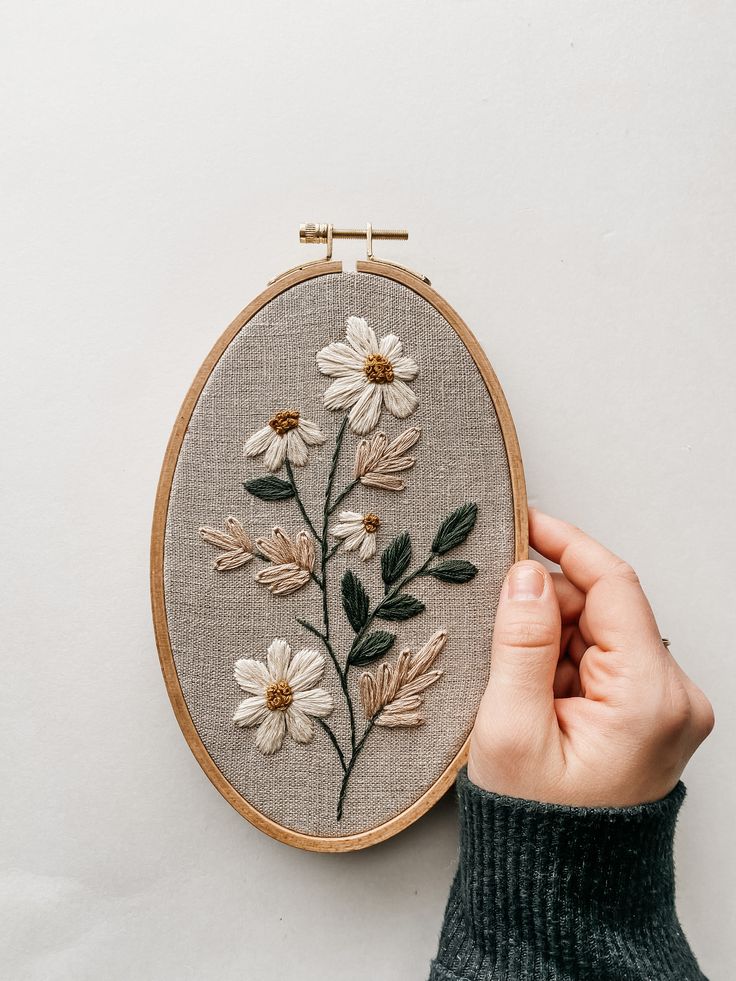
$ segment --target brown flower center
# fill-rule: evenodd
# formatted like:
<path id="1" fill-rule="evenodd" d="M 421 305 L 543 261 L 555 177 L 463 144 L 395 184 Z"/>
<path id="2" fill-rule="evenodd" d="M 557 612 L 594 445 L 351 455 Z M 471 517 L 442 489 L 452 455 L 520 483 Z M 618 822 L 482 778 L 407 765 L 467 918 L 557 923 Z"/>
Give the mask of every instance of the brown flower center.
<path id="1" fill-rule="evenodd" d="M 269 420 L 268 424 L 279 436 L 283 436 L 289 431 L 296 428 L 299 424 L 300 414 L 299 410 L 283 410 L 278 412 Z"/>
<path id="2" fill-rule="evenodd" d="M 370 534 L 375 534 L 380 525 L 380 517 L 374 513 L 366 513 L 363 518 L 363 526 L 366 532 Z"/>
<path id="3" fill-rule="evenodd" d="M 272 711 L 280 710 L 282 711 L 287 709 L 293 701 L 293 693 L 291 687 L 285 679 L 271 684 L 266 688 L 265 692 L 266 706 Z"/>
<path id="4" fill-rule="evenodd" d="M 379 353 L 375 353 L 366 357 L 364 363 L 364 372 L 369 381 L 378 384 L 384 384 L 393 382 L 394 378 L 394 370 L 390 361 L 383 355 Z"/>

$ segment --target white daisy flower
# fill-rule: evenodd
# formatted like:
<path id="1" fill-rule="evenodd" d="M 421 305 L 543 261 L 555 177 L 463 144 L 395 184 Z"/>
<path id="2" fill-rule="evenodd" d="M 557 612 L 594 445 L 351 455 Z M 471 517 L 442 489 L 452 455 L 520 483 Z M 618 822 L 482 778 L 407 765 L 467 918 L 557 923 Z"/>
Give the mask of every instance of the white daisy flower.
<path id="1" fill-rule="evenodd" d="M 408 417 L 416 408 L 419 400 L 406 383 L 414 379 L 419 370 L 415 360 L 403 355 L 403 344 L 396 335 L 390 334 L 378 341 L 375 332 L 363 318 L 352 316 L 347 319 L 346 342 L 331 343 L 317 353 L 317 363 L 321 372 L 336 379 L 323 394 L 324 404 L 331 410 L 351 408 L 348 422 L 355 433 L 365 435 L 377 426 L 383 405 L 393 415 L 402 419 Z"/>
<path id="2" fill-rule="evenodd" d="M 264 585 L 275 595 L 289 595 L 308 583 L 315 563 L 315 542 L 304 530 L 298 533 L 294 541 L 279 527 L 274 527 L 270 539 L 258 538 L 255 543 L 260 554 L 269 560 L 270 565 L 256 573 L 255 580 Z"/>
<path id="3" fill-rule="evenodd" d="M 326 438 L 315 423 L 300 416 L 299 410 L 288 409 L 276 412 L 267 425 L 252 435 L 244 445 L 244 456 L 251 457 L 264 454 L 264 464 L 267 470 L 274 472 L 278 471 L 287 459 L 296 466 L 306 465 L 308 458 L 308 447 L 323 444 Z"/>
<path id="4" fill-rule="evenodd" d="M 298 743 L 309 743 L 315 731 L 309 717 L 324 718 L 334 710 L 333 696 L 323 688 L 313 687 L 322 679 L 325 663 L 324 656 L 315 650 L 301 650 L 292 657 L 290 645 L 283 639 L 275 638 L 268 647 L 266 664 L 251 658 L 238 660 L 235 665 L 234 677 L 239 686 L 250 696 L 239 704 L 233 716 L 234 723 L 240 727 L 259 726 L 255 746 L 267 756 L 281 749 L 286 732 Z"/>
<path id="5" fill-rule="evenodd" d="M 380 525 L 380 517 L 374 513 L 362 514 L 350 511 L 343 511 L 338 514 L 338 523 L 329 531 L 333 536 L 344 541 L 343 547 L 347 551 L 359 550 L 359 555 L 364 561 L 374 557 L 376 550 L 376 533 Z"/>

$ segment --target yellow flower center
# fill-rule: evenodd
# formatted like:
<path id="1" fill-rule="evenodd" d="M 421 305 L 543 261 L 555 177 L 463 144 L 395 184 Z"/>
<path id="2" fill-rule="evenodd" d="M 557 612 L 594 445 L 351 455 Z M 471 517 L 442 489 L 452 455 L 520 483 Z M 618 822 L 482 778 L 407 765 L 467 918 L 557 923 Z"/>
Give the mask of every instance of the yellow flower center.
<path id="1" fill-rule="evenodd" d="M 300 414 L 299 410 L 283 410 L 278 412 L 269 420 L 268 424 L 279 436 L 283 436 L 289 431 L 296 428 L 299 424 Z"/>
<path id="2" fill-rule="evenodd" d="M 265 692 L 266 706 L 272 711 L 285 710 L 290 706 L 293 701 L 293 693 L 291 687 L 285 679 L 271 684 L 266 688 Z"/>
<path id="3" fill-rule="evenodd" d="M 369 381 L 378 384 L 384 384 L 393 382 L 394 378 L 394 370 L 390 361 L 383 355 L 378 353 L 368 355 L 365 359 L 363 370 Z"/>
<path id="4" fill-rule="evenodd" d="M 375 534 L 380 525 L 380 517 L 374 513 L 366 513 L 363 518 L 363 526 L 365 531 L 370 534 Z"/>

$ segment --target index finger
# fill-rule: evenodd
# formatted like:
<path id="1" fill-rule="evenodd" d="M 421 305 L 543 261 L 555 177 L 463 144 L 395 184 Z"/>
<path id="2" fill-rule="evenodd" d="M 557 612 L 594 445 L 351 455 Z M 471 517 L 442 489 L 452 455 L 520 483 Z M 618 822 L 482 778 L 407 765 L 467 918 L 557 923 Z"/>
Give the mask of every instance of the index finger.
<path id="1" fill-rule="evenodd" d="M 640 649 L 644 646 L 659 653 L 661 648 L 660 635 L 649 603 L 632 568 L 615 554 L 574 526 L 533 509 L 530 513 L 530 543 L 540 554 L 559 564 L 567 579 L 586 594 L 584 619 L 588 630 L 595 644 L 605 650 Z"/>

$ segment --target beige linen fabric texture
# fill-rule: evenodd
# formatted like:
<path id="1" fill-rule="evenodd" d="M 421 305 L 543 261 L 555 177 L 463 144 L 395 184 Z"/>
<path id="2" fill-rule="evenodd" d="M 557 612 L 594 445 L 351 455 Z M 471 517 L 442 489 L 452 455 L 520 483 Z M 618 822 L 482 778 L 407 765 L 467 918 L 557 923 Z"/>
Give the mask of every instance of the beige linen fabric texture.
<path id="1" fill-rule="evenodd" d="M 500 587 L 514 554 L 514 514 L 509 465 L 497 415 L 480 373 L 459 336 L 428 302 L 401 284 L 365 273 L 329 274 L 295 286 L 270 301 L 239 332 L 214 369 L 193 412 L 173 479 L 165 541 L 165 598 L 174 662 L 193 722 L 212 759 L 233 787 L 264 815 L 283 826 L 311 835 L 335 836 L 369 831 L 402 812 L 434 784 L 468 735 L 487 679 L 491 633 Z M 266 758 L 255 747 L 255 729 L 237 729 L 231 716 L 244 695 L 233 679 L 233 664 L 240 657 L 263 658 L 272 637 L 284 637 L 295 651 L 321 644 L 294 621 L 301 616 L 321 627 L 321 595 L 313 582 L 289 597 L 274 597 L 252 577 L 263 565 L 258 559 L 235 571 L 217 572 L 211 567 L 218 552 L 197 535 L 200 525 L 220 526 L 229 513 L 237 517 L 253 537 L 267 535 L 276 523 L 293 536 L 305 526 L 295 502 L 263 502 L 247 494 L 242 482 L 266 473 L 259 459 L 243 459 L 243 444 L 277 409 L 298 408 L 328 435 L 326 445 L 310 449 L 309 464 L 294 471 L 306 508 L 318 528 L 330 459 L 343 414 L 326 410 L 321 397 L 331 380 L 319 373 L 314 355 L 329 342 L 343 339 L 348 315 L 364 316 L 380 337 L 395 332 L 421 369 L 413 387 L 420 401 L 415 414 L 402 422 L 383 411 L 378 428 L 392 438 L 410 426 L 420 426 L 423 435 L 411 452 L 417 465 L 405 474 L 408 489 L 398 493 L 358 487 L 340 507 L 380 514 L 377 557 L 365 563 L 354 553 L 338 552 L 328 566 L 333 644 L 343 663 L 353 635 L 340 604 L 339 580 L 348 566 L 362 578 L 374 604 L 382 595 L 379 553 L 399 531 L 409 530 L 414 548 L 413 568 L 426 557 L 440 520 L 465 500 L 478 503 L 478 522 L 466 543 L 446 557 L 471 560 L 481 571 L 470 584 L 451 585 L 420 577 L 408 589 L 426 604 L 426 611 L 405 623 L 374 622 L 398 635 L 390 661 L 404 648 L 417 649 L 437 628 L 447 629 L 450 638 L 435 664 L 445 675 L 425 693 L 425 725 L 409 729 L 374 728 L 354 769 L 339 824 L 334 817 L 342 773 L 334 749 L 319 726 L 310 745 L 299 745 L 286 736 L 282 750 Z M 344 748 L 349 744 L 348 715 L 334 668 L 328 658 L 322 684 L 334 694 L 336 707 L 329 720 Z M 335 484 L 337 492 L 350 481 L 358 437 L 347 431 Z M 364 721 L 358 695 L 359 668 L 352 668 L 348 679 L 361 732 Z"/>

